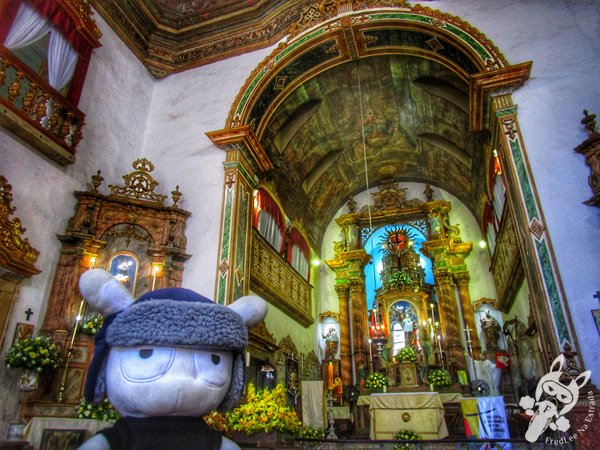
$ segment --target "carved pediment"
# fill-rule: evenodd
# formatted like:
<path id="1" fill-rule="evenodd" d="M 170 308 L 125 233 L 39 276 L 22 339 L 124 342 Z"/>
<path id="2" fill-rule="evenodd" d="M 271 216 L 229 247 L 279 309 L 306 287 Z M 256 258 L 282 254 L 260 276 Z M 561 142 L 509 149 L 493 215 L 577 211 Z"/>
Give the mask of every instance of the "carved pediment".
<path id="1" fill-rule="evenodd" d="M 21 236 L 27 230 L 22 227 L 21 220 L 17 217 L 10 219 L 16 208 L 11 206 L 12 198 L 12 187 L 4 176 L 0 175 L 0 266 L 23 277 L 28 277 L 41 272 L 34 265 L 39 257 L 39 251 L 33 248 L 28 241 L 29 240 Z"/>

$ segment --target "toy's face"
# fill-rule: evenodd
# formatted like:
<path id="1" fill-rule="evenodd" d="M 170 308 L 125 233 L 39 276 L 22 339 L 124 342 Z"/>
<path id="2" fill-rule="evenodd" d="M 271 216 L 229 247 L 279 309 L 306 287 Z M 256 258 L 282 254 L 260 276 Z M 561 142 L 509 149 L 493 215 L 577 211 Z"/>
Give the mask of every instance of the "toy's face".
<path id="1" fill-rule="evenodd" d="M 137 347 L 112 347 L 109 353 L 106 370 L 106 382 L 107 396 L 117 411 L 124 416 L 142 417 L 165 416 L 201 416 L 217 408 L 228 392 L 232 375 L 233 355 L 228 351 L 205 350 L 176 347 L 141 346 Z"/>

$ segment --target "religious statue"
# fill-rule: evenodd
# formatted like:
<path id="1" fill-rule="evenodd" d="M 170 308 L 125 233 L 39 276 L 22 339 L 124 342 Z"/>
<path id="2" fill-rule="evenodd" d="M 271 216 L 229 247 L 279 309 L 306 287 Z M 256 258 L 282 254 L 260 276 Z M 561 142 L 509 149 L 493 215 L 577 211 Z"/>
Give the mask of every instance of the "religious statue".
<path id="1" fill-rule="evenodd" d="M 405 334 L 406 345 L 408 346 L 412 346 L 413 344 L 413 340 L 414 322 L 410 315 L 411 314 L 406 313 L 402 321 L 402 327 Z"/>
<path id="2" fill-rule="evenodd" d="M 480 319 L 481 328 L 485 336 L 486 344 L 486 350 L 488 351 L 499 350 L 500 327 L 496 319 L 492 317 L 489 310 L 487 310 L 484 317 Z"/>
<path id="3" fill-rule="evenodd" d="M 326 342 L 325 353 L 325 359 L 330 360 L 336 359 L 339 343 L 339 337 L 337 331 L 335 327 L 330 327 L 328 331 L 322 334 L 323 340 L 324 338 Z"/>
<path id="4" fill-rule="evenodd" d="M 265 388 L 274 389 L 276 385 L 276 371 L 275 366 L 272 365 L 269 360 L 266 360 L 264 364 L 261 366 L 260 373 L 260 380 L 261 388 Z"/>

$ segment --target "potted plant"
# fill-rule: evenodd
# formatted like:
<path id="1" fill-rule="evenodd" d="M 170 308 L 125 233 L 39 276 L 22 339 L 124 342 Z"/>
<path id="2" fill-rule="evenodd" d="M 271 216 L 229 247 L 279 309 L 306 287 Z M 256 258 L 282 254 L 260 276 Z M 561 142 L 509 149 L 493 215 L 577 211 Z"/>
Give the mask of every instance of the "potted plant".
<path id="1" fill-rule="evenodd" d="M 389 383 L 388 377 L 381 373 L 377 372 L 374 372 L 367 376 L 365 383 L 365 387 L 372 392 L 385 392 Z"/>
<path id="2" fill-rule="evenodd" d="M 281 384 L 276 385 L 274 389 L 256 389 L 253 383 L 248 384 L 246 401 L 225 414 L 234 441 L 258 443 L 279 442 L 297 434 L 302 428 L 302 424 L 294 410 L 287 405 L 285 387 Z"/>
<path id="3" fill-rule="evenodd" d="M 59 353 L 57 345 L 50 339 L 44 336 L 37 336 L 20 340 L 15 344 L 9 348 L 5 358 L 5 363 L 7 368 L 21 368 L 25 370 L 20 378 L 17 385 L 18 389 L 22 391 L 30 391 L 36 389 L 39 381 L 38 377 L 41 372 L 53 370 L 58 366 L 58 361 Z"/>

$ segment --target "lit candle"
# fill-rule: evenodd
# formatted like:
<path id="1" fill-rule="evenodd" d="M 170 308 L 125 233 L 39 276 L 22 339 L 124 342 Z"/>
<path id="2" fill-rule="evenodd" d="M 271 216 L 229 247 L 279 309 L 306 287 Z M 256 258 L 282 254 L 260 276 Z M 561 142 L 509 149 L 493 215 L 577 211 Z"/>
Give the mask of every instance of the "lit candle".
<path id="1" fill-rule="evenodd" d="M 434 304 L 432 303 L 430 303 L 431 311 L 431 315 L 432 321 L 435 320 L 434 313 Z"/>
<path id="2" fill-rule="evenodd" d="M 444 367 L 443 357 L 442 354 L 441 339 L 441 335 L 437 335 L 438 341 L 438 345 L 440 360 L 441 365 L 442 363 L 442 367 Z"/>
<path id="3" fill-rule="evenodd" d="M 333 388 L 334 379 L 333 378 L 333 366 L 332 362 L 329 362 L 328 369 L 328 390 L 332 390 Z"/>
<path id="4" fill-rule="evenodd" d="M 158 270 L 159 270 L 158 266 L 153 266 L 153 277 L 152 288 L 152 292 L 155 288 L 155 286 Z"/>
<path id="5" fill-rule="evenodd" d="M 91 257 L 90 260 L 89 268 L 90 270 L 94 268 L 95 264 L 96 257 L 95 259 L 95 257 Z"/>

